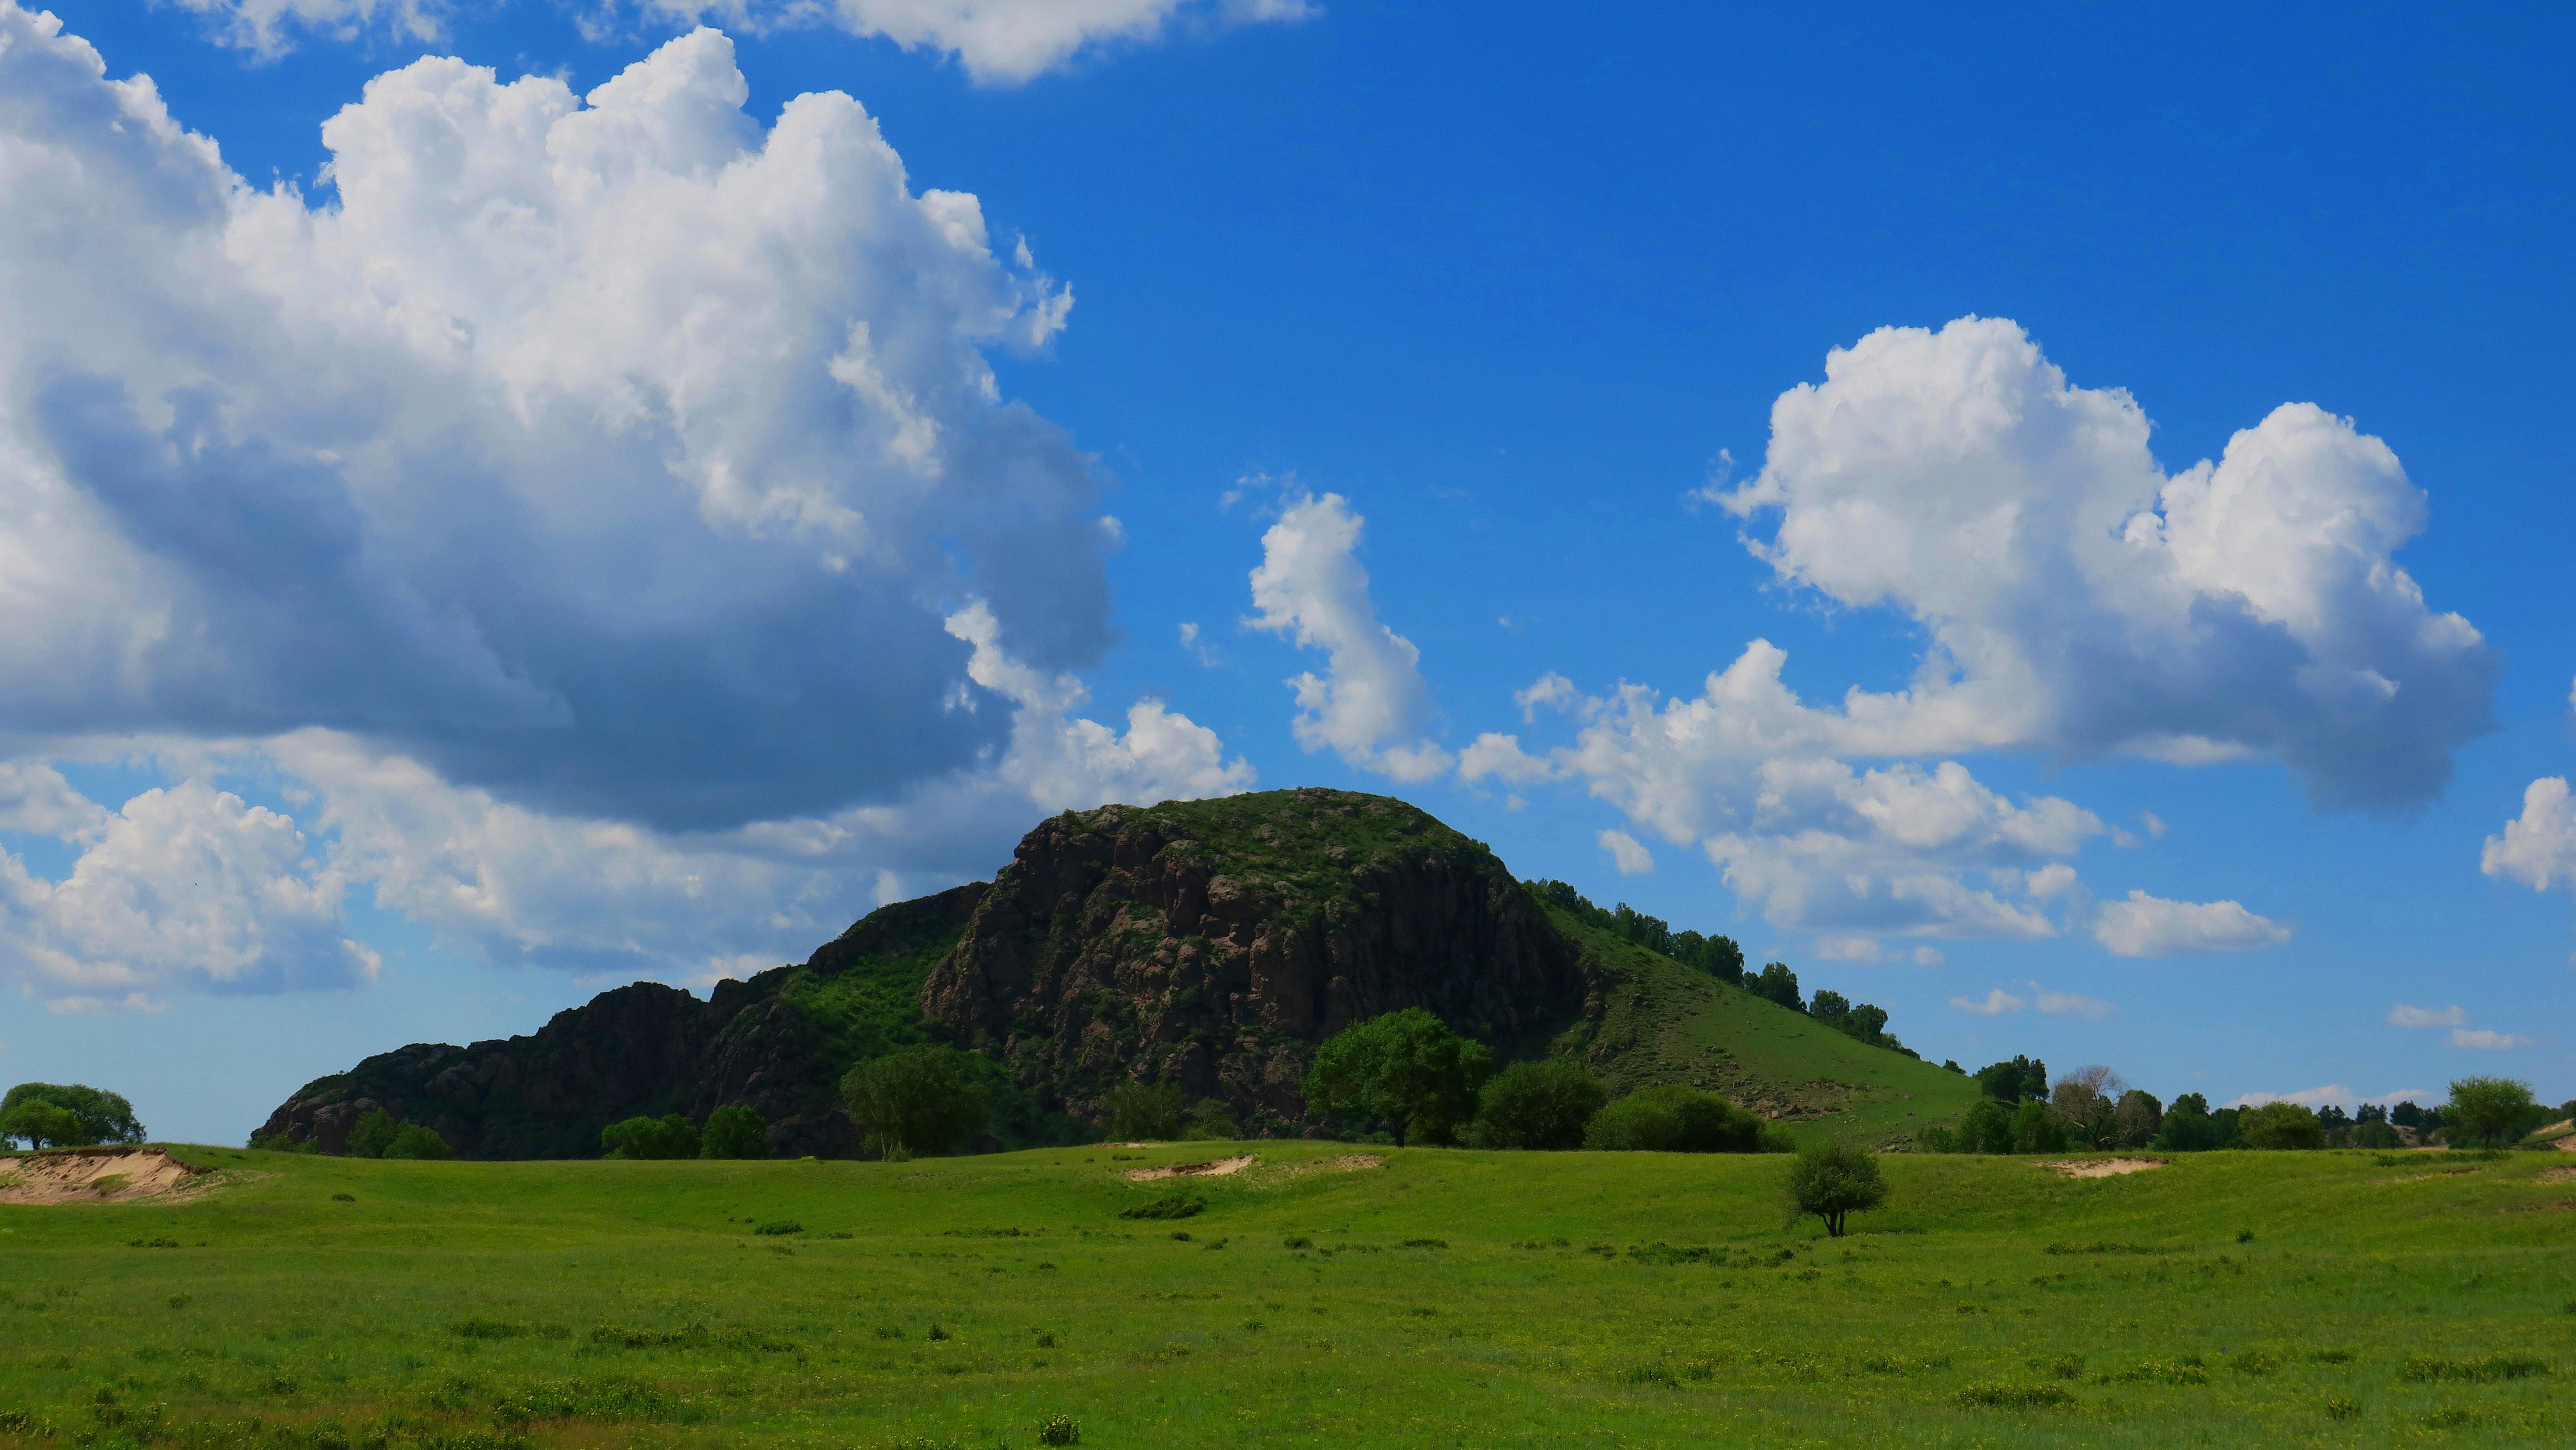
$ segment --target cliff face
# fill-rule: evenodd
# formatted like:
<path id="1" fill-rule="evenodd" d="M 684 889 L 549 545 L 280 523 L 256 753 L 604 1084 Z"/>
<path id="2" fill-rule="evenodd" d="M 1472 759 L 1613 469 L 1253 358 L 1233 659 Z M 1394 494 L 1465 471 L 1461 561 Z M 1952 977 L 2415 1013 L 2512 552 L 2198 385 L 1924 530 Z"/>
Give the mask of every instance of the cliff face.
<path id="1" fill-rule="evenodd" d="M 258 1131 L 340 1152 L 359 1116 L 378 1107 L 437 1130 L 462 1157 L 491 1159 L 587 1157 L 598 1154 L 600 1128 L 628 1117 L 683 1112 L 701 1118 L 719 1104 L 747 1103 L 768 1119 L 773 1153 L 840 1157 L 855 1149 L 858 1135 L 836 1105 L 838 1079 L 854 1057 L 887 1045 L 876 1038 L 917 1036 L 917 1012 L 909 1006 L 929 961 L 955 941 L 984 886 L 977 884 L 882 909 L 816 952 L 806 964 L 718 984 L 707 1001 L 659 984 L 637 983 L 558 1014 L 534 1035 L 466 1045 L 416 1044 L 364 1060 L 350 1071 L 310 1083 L 277 1109 Z M 865 997 L 872 986 L 906 1001 L 899 1013 L 816 1012 L 812 1003 Z"/>
<path id="2" fill-rule="evenodd" d="M 1113 807 L 1055 817 L 1028 835 L 976 907 L 962 939 L 930 975 L 922 997 L 926 1014 L 1007 1063 L 1021 1083 L 1079 1117 L 1093 1116 L 1101 1093 L 1125 1080 L 1177 1082 L 1190 1096 L 1222 1099 L 1248 1127 L 1293 1132 L 1303 1117 L 1302 1082 L 1315 1045 L 1353 1020 L 1417 1006 L 1486 1041 L 1533 1046 L 1583 1014 L 1585 986 L 1574 950 L 1489 850 L 1397 800 L 1327 790 L 1299 790 L 1141 808 Z"/>

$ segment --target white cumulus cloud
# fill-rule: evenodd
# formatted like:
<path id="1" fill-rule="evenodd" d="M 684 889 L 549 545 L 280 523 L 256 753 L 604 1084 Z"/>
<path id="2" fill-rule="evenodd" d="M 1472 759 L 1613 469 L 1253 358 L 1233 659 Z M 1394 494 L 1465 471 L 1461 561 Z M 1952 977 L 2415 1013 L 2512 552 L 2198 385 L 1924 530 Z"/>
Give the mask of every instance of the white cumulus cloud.
<path id="1" fill-rule="evenodd" d="M 1948 1003 L 1955 1009 L 1973 1014 L 1991 1016 L 2020 1012 L 2029 1005 L 2025 999 L 1999 988 L 1993 988 L 1984 998 L 1952 997 Z"/>
<path id="2" fill-rule="evenodd" d="M 2393 1006 L 2386 1020 L 2391 1025 L 2404 1028 L 2453 1027 L 2466 1026 L 2470 1019 L 2465 1010 L 2456 1004 L 2443 1009 L 2427 1009 L 2400 1004 Z"/>
<path id="3" fill-rule="evenodd" d="M 2117 955 L 2139 957 L 2184 953 L 2253 950 L 2284 944 L 2292 936 L 2289 928 L 2252 912 L 2233 900 L 2198 903 L 2157 898 L 2141 890 L 2132 890 L 2126 899 L 2104 903 L 2095 916 L 2092 933 L 2100 944 Z"/>
<path id="4" fill-rule="evenodd" d="M 753 35 L 827 27 L 957 59 L 979 84 L 1018 84 L 1100 49 L 1152 41 L 1176 30 L 1308 19 L 1317 11 L 1303 0 L 574 0 L 576 19 L 595 38 L 633 29 L 664 31 L 717 23 Z M 376 38 L 434 42 L 445 37 L 459 11 L 498 11 L 504 0 L 175 0 L 180 7 L 210 18 L 217 39 L 272 58 L 306 39 L 345 41 Z"/>
<path id="5" fill-rule="evenodd" d="M 2489 837 L 2483 845 L 2480 864 L 2483 874 L 2515 880 L 2542 892 L 2559 883 L 2576 892 L 2576 801 L 2571 801 L 2569 782 L 2564 776 L 2535 779 L 2525 790 L 2521 816 L 2506 824 L 2500 836 Z"/>
<path id="6" fill-rule="evenodd" d="M 2484 1029 L 2453 1028 L 2448 1037 L 2449 1044 L 2456 1048 L 2480 1050 L 2511 1050 L 2533 1045 L 2534 1038 Z"/>
<path id="7" fill-rule="evenodd" d="M 1655 865 L 1654 858 L 1648 849 L 1631 835 L 1615 829 L 1606 829 L 1599 833 L 1598 841 L 1602 849 L 1611 855 L 1617 868 L 1622 875 L 1637 875 L 1653 872 Z"/>
<path id="8" fill-rule="evenodd" d="M 274 990 L 363 979 L 373 958 L 343 936 L 351 889 L 491 959 L 692 976 L 803 954 L 879 899 L 987 872 L 1034 818 L 1059 808 L 1240 790 L 1253 778 L 1208 730 L 1148 699 L 1115 726 L 1083 718 L 1077 671 L 1109 640 L 1104 554 L 1118 542 L 1088 461 L 1058 429 L 999 395 L 987 351 L 1044 347 L 1071 301 L 964 193 L 915 189 L 865 109 L 842 94 L 798 96 L 763 130 L 722 34 L 678 38 L 588 94 L 432 57 L 378 77 L 324 128 L 327 191 L 254 190 L 168 115 L 149 80 L 110 81 L 102 57 L 51 17 L 0 4 L 0 652 L 1 830 L 55 835 L 81 849 L 59 880 L 7 856 L 0 976 L 57 1005 L 148 1005 L 169 989 Z M 158 758 L 170 783 L 112 812 L 69 789 L 55 759 Z M 281 788 L 295 819 L 225 789 L 231 775 Z"/>
<path id="9" fill-rule="evenodd" d="M 1369 595 L 1369 577 L 1355 556 L 1365 521 L 1338 494 L 1293 497 L 1263 537 L 1264 561 L 1250 573 L 1252 601 L 1259 613 L 1247 621 L 1251 627 L 1285 635 L 1301 648 L 1321 648 L 1328 655 L 1326 673 L 1304 672 L 1288 681 L 1299 709 L 1292 728 L 1300 744 L 1309 751 L 1330 748 L 1349 763 L 1410 783 L 1446 774 L 1454 762 L 1448 752 L 1421 735 L 1435 711 L 1431 690 L 1418 669 L 1419 649 L 1380 621 Z"/>

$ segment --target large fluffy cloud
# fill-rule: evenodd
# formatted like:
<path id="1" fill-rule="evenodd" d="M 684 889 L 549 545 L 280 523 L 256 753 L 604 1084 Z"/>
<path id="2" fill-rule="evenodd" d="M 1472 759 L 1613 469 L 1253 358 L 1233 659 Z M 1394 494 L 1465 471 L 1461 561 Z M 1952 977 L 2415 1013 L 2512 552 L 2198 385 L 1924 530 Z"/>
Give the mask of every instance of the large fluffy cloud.
<path id="1" fill-rule="evenodd" d="M 1574 744 L 1532 754 L 1516 735 L 1486 734 L 1460 756 L 1467 780 L 1575 779 L 1669 841 L 1702 844 L 1740 896 L 1776 924 L 1847 933 L 2039 937 L 2082 923 L 2110 950 L 2130 955 L 2272 946 L 2288 931 L 2234 902 L 2175 902 L 2135 895 L 2094 910 L 2068 862 L 2105 825 L 2071 801 L 1995 793 L 1949 755 L 2020 751 L 2062 760 L 2131 755 L 2182 763 L 2253 757 L 2284 762 L 2324 807 L 2403 807 L 2430 799 L 2448 778 L 2453 750 L 2486 726 L 2496 662 L 2467 620 L 2431 610 L 2393 553 L 2425 526 L 2426 503 L 2385 444 L 2315 406 L 2287 405 L 2231 439 L 2220 458 L 2168 475 L 2150 452 L 2147 415 L 2125 392 L 2074 387 L 2013 322 L 1966 317 L 1939 330 L 1885 328 L 1828 357 L 1825 382 L 1793 388 L 1775 403 L 1766 465 L 1752 481 L 1702 497 L 1773 531 L 1747 543 L 1783 580 L 1844 608 L 1892 608 L 1918 624 L 1924 646 L 1909 684 L 1891 692 L 1851 687 L 1835 705 L 1810 704 L 1784 683 L 1785 651 L 1757 638 L 1688 697 L 1627 683 L 1595 696 L 1552 674 L 1519 697 L 1524 711 L 1566 710 L 1580 723 Z"/>
<path id="2" fill-rule="evenodd" d="M 997 399 L 985 347 L 1041 345 L 1063 322 L 1069 295 L 992 245 L 975 197 L 913 191 L 870 117 L 846 95 L 800 96 L 766 135 L 740 110 L 746 87 L 721 34 L 687 35 L 580 100 L 558 82 L 428 59 L 378 78 L 324 129 L 337 204 L 247 188 L 165 114 L 148 82 L 108 83 L 91 48 L 0 0 L 0 317 L 0 560 L 6 560 L 0 730 L 255 735 L 325 725 L 396 747 L 455 779 L 545 808 L 694 829 L 891 797 L 1000 743 L 1007 711 L 960 716 L 971 650 L 943 621 L 966 596 L 983 599 L 1013 653 L 1050 672 L 1088 662 L 1108 638 L 1102 556 L 1111 539 L 1086 460 L 1044 420 Z"/>
<path id="3" fill-rule="evenodd" d="M 714 22 L 752 33 L 825 26 L 957 58 L 980 84 L 1017 84 L 1102 46 L 1149 41 L 1176 27 L 1300 20 L 1315 12 L 1304 0 L 827 0 L 577 0 L 574 8 L 585 30 L 598 34 L 637 24 L 656 29 Z M 212 18 L 219 38 L 270 57 L 283 52 L 301 35 L 346 40 L 373 34 L 420 41 L 437 40 L 459 8 L 498 8 L 496 0 L 177 0 L 182 7 Z"/>
<path id="4" fill-rule="evenodd" d="M 845 95 L 800 96 L 763 132 L 723 35 L 688 34 L 589 94 L 434 58 L 379 77 L 327 126 L 329 200 L 249 188 L 165 112 L 149 80 L 112 81 L 89 45 L 0 0 L 0 498 L 0 833 L 61 839 L 77 857 L 59 881 L 1 854 L 0 974 L 53 1001 L 128 1003 L 194 985 L 266 990 L 355 979 L 369 960 L 341 937 L 344 896 L 359 889 L 487 958 L 693 975 L 798 954 L 883 896 L 985 871 L 1038 814 L 1071 806 L 1241 789 L 1251 776 L 1206 730 L 1148 700 L 1119 729 L 1080 717 L 1079 669 L 1109 638 L 1103 556 L 1114 540 L 1087 460 L 1052 425 L 998 396 L 986 350 L 1041 347 L 1064 323 L 1071 295 L 990 233 L 974 196 L 913 189 L 867 112 Z M 159 759 L 170 785 L 111 810 L 69 788 L 52 757 Z M 234 777 L 281 793 L 273 810 L 224 789 Z"/>
<path id="5" fill-rule="evenodd" d="M 2080 757 L 2118 752 L 2189 761 L 2247 754 L 2285 761 L 2324 806 L 2393 806 L 2428 800 L 2449 777 L 2452 751 L 2486 726 L 2496 662 L 2465 618 L 2432 611 L 2393 553 L 2425 527 L 2426 502 L 2385 444 L 2311 404 L 2288 404 L 2231 438 L 2221 457 L 2168 476 L 2150 453 L 2147 415 L 2126 392 L 2073 387 L 2013 322 L 1967 317 L 1936 331 L 1888 327 L 1828 357 L 1825 383 L 1794 388 L 1775 403 L 1767 464 L 1749 484 L 1713 497 L 1737 514 L 1776 520 L 1774 538 L 1753 546 L 1783 577 L 1846 606 L 1896 608 L 1922 626 L 1928 646 L 1910 688 L 1887 694 L 1856 689 L 1809 724 L 1855 754 L 1913 754 L 2008 748 Z"/>

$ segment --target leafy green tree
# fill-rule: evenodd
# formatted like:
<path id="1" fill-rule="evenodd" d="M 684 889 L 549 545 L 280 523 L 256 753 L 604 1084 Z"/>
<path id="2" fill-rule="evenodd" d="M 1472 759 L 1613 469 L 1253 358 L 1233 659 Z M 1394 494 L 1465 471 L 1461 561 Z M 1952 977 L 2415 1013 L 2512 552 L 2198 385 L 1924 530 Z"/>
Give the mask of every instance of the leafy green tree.
<path id="1" fill-rule="evenodd" d="M 1806 1004 L 1801 1000 L 1797 976 L 1786 964 L 1778 962 L 1765 963 L 1758 976 L 1747 977 L 1744 983 L 1745 988 L 1757 996 L 1792 1010 L 1806 1011 Z"/>
<path id="2" fill-rule="evenodd" d="M 388 1159 L 446 1160 L 453 1157 L 453 1151 L 440 1134 L 423 1125 L 403 1124 L 380 1155 Z"/>
<path id="3" fill-rule="evenodd" d="M 2018 1055 L 2010 1061 L 1991 1064 L 1973 1074 L 1985 1094 L 2004 1103 L 2017 1103 L 2030 1098 L 2046 1098 L 2049 1090 L 2047 1070 L 2043 1061 Z"/>
<path id="4" fill-rule="evenodd" d="M 1226 1104 L 1216 1098 L 1204 1098 L 1193 1104 L 1186 1114 L 1187 1124 L 1181 1136 L 1187 1140 L 1233 1141 L 1241 1136 L 1240 1125 Z"/>
<path id="5" fill-rule="evenodd" d="M 953 1048 L 928 1044 L 892 1053 L 855 1066 L 843 1079 L 841 1092 L 853 1120 L 867 1130 L 871 1147 L 885 1157 L 942 1155 L 986 1128 L 990 1096 L 973 1078 L 966 1055 Z"/>
<path id="6" fill-rule="evenodd" d="M 608 1126 L 601 1131 L 602 1145 L 607 1158 L 641 1160 L 695 1159 L 700 1153 L 699 1127 L 684 1115 L 675 1112 L 659 1119 L 640 1115 Z"/>
<path id="7" fill-rule="evenodd" d="M 2183 1152 L 2208 1151 L 2219 1146 L 2220 1136 L 2217 1124 L 2212 1119 L 2204 1095 L 2196 1093 L 2186 1093 L 2178 1096 L 2165 1112 L 2158 1132 L 2150 1145 L 2162 1151 Z"/>
<path id="8" fill-rule="evenodd" d="M 0 1138 L 24 1142 L 31 1149 L 54 1147 L 86 1146 L 88 1142 L 78 1115 L 43 1099 L 28 1099 L 0 1112 Z"/>
<path id="9" fill-rule="evenodd" d="M 1958 1123 L 1959 1151 L 1974 1154 L 2009 1154 L 2015 1151 L 2013 1112 L 1999 1100 L 1989 1097 L 1972 1104 L 1962 1115 Z"/>
<path id="10" fill-rule="evenodd" d="M 2384 1120 L 2356 1122 L 2351 1132 L 2351 1146 L 2364 1149 L 2387 1150 L 2402 1147 L 2402 1139 L 2395 1129 Z"/>
<path id="11" fill-rule="evenodd" d="M 2052 1090 L 2049 1102 L 2066 1125 L 2072 1145 L 2098 1149 L 2116 1145 L 2119 1134 L 2116 1112 L 2117 1099 L 2126 1086 L 2109 1067 L 2096 1065 L 2077 1069 L 2060 1080 Z"/>
<path id="12" fill-rule="evenodd" d="M 1607 1101 L 1607 1092 L 1591 1074 L 1575 1063 L 1554 1059 L 1510 1064 L 1484 1085 L 1469 1139 L 1474 1146 L 1505 1149 L 1562 1150 L 1583 1147 L 1587 1127 Z"/>
<path id="13" fill-rule="evenodd" d="M 2323 1146 L 2323 1128 L 2316 1114 L 2302 1104 L 2274 1101 L 2244 1110 L 2238 1121 L 2237 1146 L 2254 1150 L 2311 1150 Z"/>
<path id="14" fill-rule="evenodd" d="M 1104 1097 L 1102 1127 L 1109 1138 L 1121 1140 L 1162 1141 L 1177 1140 L 1183 1135 L 1186 1098 L 1179 1084 L 1128 1082 L 1111 1089 Z"/>
<path id="15" fill-rule="evenodd" d="M 739 1160 L 764 1159 L 770 1156 L 767 1138 L 767 1123 L 757 1111 L 746 1105 L 732 1104 L 718 1107 L 711 1111 L 701 1131 L 699 1156 L 703 1159 L 726 1159 Z"/>
<path id="16" fill-rule="evenodd" d="M 121 1095 L 83 1085 L 28 1082 L 12 1087 L 0 1101 L 0 1138 L 27 1138 L 30 1134 L 8 1126 L 13 1111 L 31 1102 L 41 1102 L 72 1116 L 71 1125 L 65 1130 L 60 1119 L 48 1116 L 17 1119 L 24 1124 L 40 1121 L 63 1132 L 60 1138 L 48 1131 L 45 1142 L 30 1145 L 62 1147 L 141 1143 L 146 1135 L 128 1100 Z"/>
<path id="17" fill-rule="evenodd" d="M 1877 1208 L 1887 1200 L 1887 1186 L 1873 1153 L 1841 1142 L 1819 1142 L 1801 1148 L 1789 1171 L 1786 1194 L 1793 1218 L 1815 1215 L 1823 1221 L 1830 1237 L 1843 1237 L 1847 1214 Z"/>
<path id="18" fill-rule="evenodd" d="M 2480 1076 L 2460 1079 L 2450 1083 L 2450 1100 L 2442 1112 L 2455 1145 L 2495 1147 L 2507 1145 L 2527 1132 L 2526 1119 L 2532 1115 L 2536 1105 L 2529 1085 L 2519 1080 Z"/>
<path id="19" fill-rule="evenodd" d="M 1740 984 L 1743 978 L 1744 957 L 1740 945 L 1725 935 L 1703 936 L 1696 931 L 1686 930 L 1675 934 L 1671 954 L 1678 960 L 1729 984 Z"/>
<path id="20" fill-rule="evenodd" d="M 2071 1143 L 2065 1120 L 2044 1101 L 2033 1099 L 2022 1103 L 2011 1119 L 2013 1150 L 2018 1153 L 2052 1153 L 2066 1151 Z"/>
<path id="21" fill-rule="evenodd" d="M 1767 1148 L 1765 1122 L 1718 1095 L 1678 1084 L 1645 1088 L 1609 1103 L 1592 1116 L 1582 1146 L 1597 1151 L 1643 1151 L 1696 1153 L 1757 1153 Z"/>
<path id="22" fill-rule="evenodd" d="M 1409 1141 L 1447 1142 L 1474 1114 L 1481 1087 L 1491 1071 L 1491 1053 L 1482 1045 L 1459 1037 L 1425 1009 L 1411 1008 L 1354 1023 L 1319 1047 L 1305 1087 L 1308 1106 L 1332 1117 L 1380 1123 L 1402 1145 Z"/>
<path id="23" fill-rule="evenodd" d="M 399 1134 L 403 1124 L 388 1111 L 379 1106 L 362 1115 L 351 1129 L 345 1141 L 346 1156 L 362 1158 L 383 1158 Z"/>
<path id="24" fill-rule="evenodd" d="M 2120 1096 L 2115 1106 L 2114 1117 L 2120 1146 L 2135 1148 L 2145 1147 L 2154 1139 L 2161 1128 L 2164 1115 L 2162 1105 L 2155 1096 L 2141 1089 L 2132 1088 Z"/>

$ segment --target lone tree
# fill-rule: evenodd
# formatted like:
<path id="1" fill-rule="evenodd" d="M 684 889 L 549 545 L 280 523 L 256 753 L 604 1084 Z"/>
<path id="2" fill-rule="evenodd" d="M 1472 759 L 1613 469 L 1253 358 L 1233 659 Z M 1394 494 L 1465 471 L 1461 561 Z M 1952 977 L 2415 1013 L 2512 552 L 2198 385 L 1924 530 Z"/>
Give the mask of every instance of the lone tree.
<path id="1" fill-rule="evenodd" d="M 986 1127 L 989 1097 L 984 1087 L 973 1080 L 967 1056 L 953 1048 L 925 1044 L 856 1065 L 842 1080 L 843 1097 L 853 1120 L 868 1131 L 868 1144 L 882 1155 L 893 1159 L 944 1154 Z"/>
<path id="2" fill-rule="evenodd" d="M 1491 1071 L 1491 1055 L 1483 1045 L 1461 1038 L 1424 1009 L 1411 1008 L 1355 1023 L 1325 1042 L 1318 1050 L 1305 1088 L 1308 1106 L 1335 1117 L 1383 1123 L 1400 1147 L 1409 1141 L 1447 1142 L 1476 1111 L 1480 1089 Z"/>
<path id="3" fill-rule="evenodd" d="M 78 1084 L 62 1085 L 31 1082 L 14 1086 L 0 1101 L 0 1139 L 25 1140 L 30 1148 L 140 1143 L 146 1135 L 128 1100 L 121 1095 Z"/>
<path id="4" fill-rule="evenodd" d="M 659 1119 L 641 1115 L 606 1126 L 601 1133 L 604 1156 L 613 1159 L 648 1160 L 693 1159 L 700 1155 L 700 1136 L 698 1126 L 682 1113 L 673 1113 Z"/>
<path id="5" fill-rule="evenodd" d="M 1887 1196 L 1887 1187 L 1873 1153 L 1839 1142 L 1814 1143 L 1800 1149 L 1790 1168 L 1786 1190 L 1793 1217 L 1819 1216 L 1831 1237 L 1843 1237 L 1847 1214 L 1881 1207 Z"/>
<path id="6" fill-rule="evenodd" d="M 2469 1077 L 2450 1083 L 2450 1103 L 2442 1112 L 2455 1144 L 2477 1146 L 2501 1146 L 2521 1136 L 2536 1105 L 2529 1085 L 2519 1080 L 2490 1077 Z"/>

